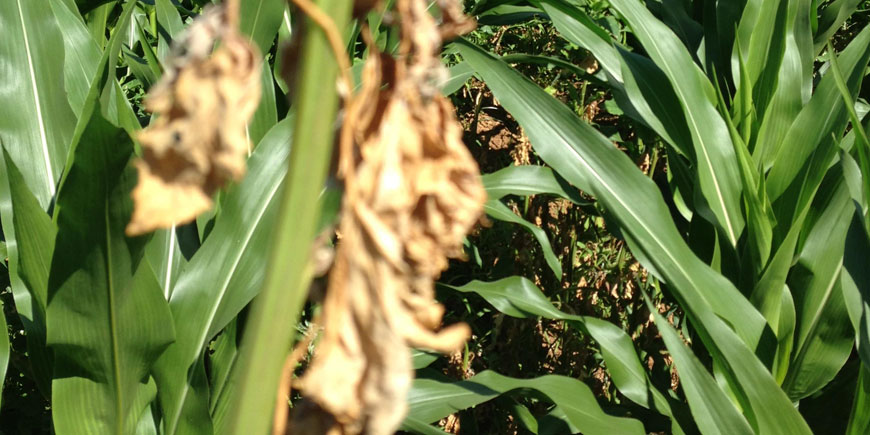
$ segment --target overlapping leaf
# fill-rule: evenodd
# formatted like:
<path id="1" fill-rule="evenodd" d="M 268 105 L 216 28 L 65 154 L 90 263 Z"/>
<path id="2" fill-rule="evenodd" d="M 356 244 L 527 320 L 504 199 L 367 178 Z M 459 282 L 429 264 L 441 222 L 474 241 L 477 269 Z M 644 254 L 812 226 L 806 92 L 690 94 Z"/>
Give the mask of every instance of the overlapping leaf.
<path id="1" fill-rule="evenodd" d="M 631 338 L 620 328 L 608 322 L 593 317 L 572 315 L 556 309 L 534 284 L 527 279 L 519 277 L 511 277 L 493 282 L 474 281 L 462 286 L 442 286 L 461 292 L 472 292 L 479 295 L 501 312 L 512 317 L 523 318 L 539 317 L 566 320 L 579 327 L 592 336 L 599 345 L 609 373 L 615 385 L 629 399 L 642 406 L 671 417 L 681 416 L 681 409 L 672 409 L 672 404 L 665 395 L 652 385 L 639 360 Z M 683 431 L 676 423 L 674 428 L 675 434 Z"/>
<path id="2" fill-rule="evenodd" d="M 610 416 L 602 412 L 590 390 L 586 385 L 576 379 L 557 375 L 547 375 L 530 379 L 519 379 L 507 377 L 492 371 L 484 371 L 467 380 L 451 383 L 427 379 L 415 380 L 408 397 L 409 417 L 418 421 L 431 423 L 457 411 L 474 406 L 516 389 L 534 389 L 544 394 L 565 413 L 567 420 L 586 434 L 610 434 L 614 433 L 627 434 L 644 433 L 642 424 L 637 420 Z"/>
<path id="3" fill-rule="evenodd" d="M 209 236 L 181 273 L 173 289 L 170 305 L 176 323 L 177 341 L 163 354 L 154 369 L 166 423 L 166 433 L 191 433 L 202 428 L 208 416 L 208 396 L 198 374 L 201 370 L 204 346 L 241 311 L 259 290 L 263 279 L 266 247 L 271 240 L 271 231 L 277 211 L 276 197 L 286 175 L 292 119 L 288 118 L 276 125 L 263 139 L 249 160 L 249 174 L 242 183 L 230 190 L 222 203 L 222 210 Z"/>
<path id="4" fill-rule="evenodd" d="M 542 253 L 549 268 L 553 272 L 557 279 L 561 279 L 562 273 L 562 269 L 561 262 L 553 250 L 546 233 L 543 229 L 517 215 L 508 207 L 498 200 L 489 200 L 484 205 L 484 210 L 487 215 L 497 220 L 516 224 L 521 226 L 531 233 L 541 246 Z"/>
<path id="5" fill-rule="evenodd" d="M 150 366 L 174 338 L 171 315 L 148 263 L 143 258 L 145 238 L 130 239 L 124 236 L 124 229 L 130 216 L 132 205 L 129 195 L 135 180 L 134 172 L 128 165 L 133 153 L 133 144 L 126 132 L 103 119 L 98 97 L 101 84 L 96 82 L 85 104 L 73 164 L 64 178 L 56 206 L 57 236 L 48 287 L 47 324 L 47 340 L 55 355 L 54 380 L 52 386 L 53 421 L 56 431 L 63 433 L 130 433 L 136 428 L 143 413 L 156 394 L 154 384 L 148 382 Z"/>
<path id="6" fill-rule="evenodd" d="M 496 59 L 466 42 L 459 42 L 458 47 L 465 60 L 472 64 L 501 103 L 525 128 L 537 153 L 542 159 L 573 184 L 595 195 L 619 223 L 633 250 L 643 252 L 643 262 L 650 262 L 668 283 L 695 324 L 702 339 L 715 358 L 730 366 L 735 377 L 730 380 L 746 395 L 737 398 L 748 409 L 768 409 L 754 414 L 756 420 L 750 422 L 763 431 L 805 433 L 808 428 L 762 363 L 753 353 L 766 331 L 766 323 L 760 315 L 727 280 L 713 271 L 694 256 L 678 234 L 657 189 L 633 164 L 628 158 L 610 145 L 609 141 L 581 121 L 568 109 L 535 85 Z M 773 349 L 766 340 L 759 349 Z"/>
<path id="7" fill-rule="evenodd" d="M 742 187 L 737 162 L 726 124 L 715 108 L 713 88 L 678 38 L 642 4 L 631 0 L 613 0 L 610 4 L 622 14 L 652 59 L 669 80 L 682 106 L 685 119 L 693 140 L 697 167 L 697 175 L 701 190 L 712 213 L 706 218 L 721 227 L 731 245 L 735 246 L 744 226 L 740 205 Z M 703 214 L 705 209 L 698 208 Z"/>
<path id="8" fill-rule="evenodd" d="M 49 397 L 53 362 L 52 354 L 46 346 L 46 325 L 45 312 L 47 300 L 48 277 L 57 228 L 28 189 L 23 176 L 3 147 L 0 170 L 5 175 L 0 181 L 0 217 L 6 242 L 9 277 L 16 308 L 27 336 L 27 347 L 35 380 L 42 393 Z"/>

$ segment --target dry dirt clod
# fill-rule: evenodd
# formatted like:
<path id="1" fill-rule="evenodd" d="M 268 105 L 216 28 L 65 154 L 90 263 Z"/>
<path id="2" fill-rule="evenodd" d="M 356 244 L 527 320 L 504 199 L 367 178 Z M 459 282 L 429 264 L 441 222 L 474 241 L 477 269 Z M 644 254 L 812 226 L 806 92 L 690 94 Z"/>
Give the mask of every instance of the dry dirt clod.
<path id="1" fill-rule="evenodd" d="M 189 28 L 185 35 L 174 42 L 164 75 L 151 91 L 146 100 L 146 108 L 158 116 L 150 126 L 140 132 L 137 137 L 144 151 L 143 157 L 135 162 L 139 175 L 139 182 L 132 194 L 135 204 L 132 218 L 126 230 L 128 235 L 137 235 L 191 220 L 212 206 L 212 195 L 228 181 L 241 179 L 245 172 L 245 161 L 251 147 L 247 136 L 247 124 L 259 103 L 261 57 L 256 48 L 229 22 L 227 10 L 222 7 L 210 7 Z M 218 40 L 219 45 L 212 55 L 212 49 Z"/>
<path id="2" fill-rule="evenodd" d="M 393 434 L 406 414 L 406 396 L 413 378 L 409 345 L 449 353 L 461 347 L 471 331 L 465 323 L 441 328 L 443 309 L 434 299 L 434 281 L 447 265 L 447 257 L 460 257 L 463 238 L 479 219 L 486 196 L 480 180 L 477 166 L 462 141 L 462 129 L 448 100 L 441 95 L 438 86 L 446 72 L 439 57 L 443 39 L 472 29 L 475 23 L 462 15 L 455 0 L 439 0 L 442 15 L 440 27 L 429 13 L 426 0 L 397 0 L 395 12 L 402 29 L 399 55 L 395 59 L 373 47 L 365 65 L 361 90 L 347 102 L 341 138 L 339 172 L 345 182 L 341 232 L 323 310 L 324 335 L 300 384 L 307 405 L 302 408 L 318 412 L 296 412 L 291 423 L 291 434 Z"/>

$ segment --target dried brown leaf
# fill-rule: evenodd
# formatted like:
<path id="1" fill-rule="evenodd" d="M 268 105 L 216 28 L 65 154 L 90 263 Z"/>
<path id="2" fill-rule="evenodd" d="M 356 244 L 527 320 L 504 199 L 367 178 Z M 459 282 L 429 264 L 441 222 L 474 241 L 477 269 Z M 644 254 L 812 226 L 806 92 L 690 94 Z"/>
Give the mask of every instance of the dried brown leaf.
<path id="1" fill-rule="evenodd" d="M 223 9 L 213 7 L 204 12 L 190 27 L 184 37 L 175 42 L 164 76 L 146 97 L 146 109 L 158 115 L 150 125 L 136 136 L 143 149 L 143 157 L 135 163 L 139 174 L 139 182 L 132 194 L 135 205 L 132 218 L 126 230 L 128 235 L 137 235 L 191 220 L 212 206 L 211 196 L 229 180 L 239 180 L 245 174 L 245 159 L 250 148 L 245 127 L 259 103 L 261 59 L 257 49 L 234 28 L 228 25 Z M 216 40 L 221 40 L 218 48 L 209 57 Z"/>
<path id="2" fill-rule="evenodd" d="M 463 238 L 478 220 L 486 197 L 476 164 L 461 139 L 462 129 L 448 100 L 441 96 L 437 85 L 446 71 L 440 61 L 441 36 L 469 30 L 474 23 L 460 15 L 457 2 L 440 0 L 443 24 L 440 28 L 429 14 L 425 0 L 397 0 L 396 9 L 402 25 L 400 52 L 396 60 L 373 49 L 364 67 L 362 89 L 347 105 L 342 135 L 340 173 L 346 180 L 339 243 L 324 306 L 324 336 L 300 385 L 306 398 L 318 412 L 317 423 L 312 423 L 312 414 L 294 416 L 293 433 L 393 434 L 406 413 L 405 399 L 413 378 L 409 345 L 448 353 L 460 348 L 471 333 L 467 325 L 459 324 L 440 329 L 444 308 L 434 300 L 434 281 L 447 266 L 447 257 L 460 257 Z"/>

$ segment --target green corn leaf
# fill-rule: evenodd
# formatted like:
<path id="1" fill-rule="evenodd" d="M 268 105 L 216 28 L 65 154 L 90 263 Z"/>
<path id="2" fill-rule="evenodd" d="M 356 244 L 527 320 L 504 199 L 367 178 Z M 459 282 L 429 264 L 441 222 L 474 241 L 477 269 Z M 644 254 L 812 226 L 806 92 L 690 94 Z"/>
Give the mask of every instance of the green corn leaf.
<path id="1" fill-rule="evenodd" d="M 832 138 L 832 134 L 838 138 L 842 135 L 848 115 L 833 74 L 827 72 L 822 78 L 809 102 L 801 111 L 784 137 L 783 142 L 789 145 L 780 150 L 767 177 L 767 190 L 772 201 L 776 202 L 793 183 L 798 187 L 783 199 L 784 209 L 792 212 L 783 214 L 786 219 L 778 218 L 785 230 L 789 227 L 797 211 L 810 201 L 823 176 L 835 155 L 836 146 Z M 851 95 L 855 95 L 870 57 L 870 27 L 863 30 L 839 56 L 838 61 L 846 79 Z"/>
<path id="2" fill-rule="evenodd" d="M 162 68 L 157 55 L 150 43 L 142 42 L 140 45 L 143 51 L 145 61 L 150 71 L 150 76 L 153 78 L 154 84 L 162 74 Z M 140 42 L 148 40 L 142 27 L 138 25 L 137 29 Z"/>
<path id="3" fill-rule="evenodd" d="M 618 50 L 609 34 L 596 24 L 580 9 L 562 0 L 540 0 L 541 8 L 550 18 L 563 37 L 572 42 L 587 49 L 592 52 L 603 69 L 618 83 L 623 83 Z"/>
<path id="4" fill-rule="evenodd" d="M 679 293 L 683 298 L 712 306 L 720 316 L 729 320 L 742 338 L 753 348 L 757 345 L 766 321 L 728 281 L 697 259 L 678 233 L 670 218 L 670 214 L 655 184 L 639 170 L 631 160 L 617 149 L 604 137 L 582 121 L 569 109 L 505 64 L 469 43 L 463 41 L 455 43 L 466 61 L 473 65 L 502 104 L 520 123 L 528 133 L 536 152 L 552 168 L 575 186 L 594 195 L 619 222 L 621 231 L 636 240 L 635 249 L 643 250 L 651 262 L 647 267 L 659 270 L 674 291 Z M 702 291 L 715 286 L 720 291 Z"/>
<path id="5" fill-rule="evenodd" d="M 499 200 L 488 200 L 484 205 L 484 212 L 489 216 L 497 220 L 516 224 L 521 226 L 531 233 L 541 246 L 542 252 L 546 262 L 558 280 L 562 278 L 562 269 L 561 262 L 553 250 L 546 233 L 543 229 L 529 222 L 517 215 Z"/>
<path id="6" fill-rule="evenodd" d="M 251 38 L 259 49 L 260 53 L 264 55 L 269 51 L 275 39 L 282 22 L 285 4 L 284 0 L 245 0 L 240 3 L 240 30 Z"/>
<path id="7" fill-rule="evenodd" d="M 502 4 L 489 9 L 485 12 L 480 14 L 476 17 L 480 25 L 486 25 L 497 26 L 518 24 L 526 22 L 543 15 L 542 11 L 538 8 L 530 6 L 525 6 L 509 4 Z"/>
<path id="8" fill-rule="evenodd" d="M 279 47 L 283 47 L 290 42 L 292 32 L 291 15 L 289 4 L 284 7 L 280 25 L 278 31 L 277 43 Z M 285 94 L 289 94 L 289 87 L 282 77 L 284 61 L 284 50 L 278 49 L 273 64 L 273 75 L 280 90 Z"/>
<path id="9" fill-rule="evenodd" d="M 684 120 L 680 120 L 682 111 L 670 85 L 663 85 L 667 80 L 661 71 L 649 59 L 627 52 L 624 47 L 612 41 L 610 35 L 593 22 L 581 8 L 561 0 L 541 0 L 541 7 L 548 15 L 562 36 L 568 40 L 591 51 L 595 56 L 607 76 L 607 81 L 613 90 L 615 99 L 627 115 L 647 125 L 682 154 L 692 156 L 691 137 Z"/>
<path id="10" fill-rule="evenodd" d="M 207 417 L 208 395 L 201 389 L 204 385 L 195 383 L 197 379 L 185 369 L 201 363 L 204 346 L 234 318 L 259 290 L 263 277 L 263 264 L 277 212 L 277 197 L 285 177 L 289 152 L 288 142 L 292 131 L 293 118 L 287 118 L 275 126 L 264 138 L 249 159 L 248 176 L 237 186 L 230 189 L 222 203 L 222 210 L 210 235 L 180 274 L 173 288 L 170 306 L 176 322 L 177 340 L 161 357 L 154 369 L 166 424 L 166 433 L 191 433 L 199 427 L 195 422 Z M 225 240 L 236 240 L 232 244 Z"/>
<path id="11" fill-rule="evenodd" d="M 518 318 L 533 318 L 538 316 L 550 319 L 566 320 L 591 335 L 599 345 L 611 378 L 621 393 L 637 404 L 673 418 L 683 418 L 684 411 L 678 407 L 672 410 L 673 404 L 657 389 L 653 387 L 640 362 L 631 339 L 622 329 L 606 321 L 592 317 L 568 314 L 556 309 L 537 287 L 528 279 L 520 277 L 510 277 L 494 282 L 473 281 L 462 286 L 440 285 L 461 292 L 472 292 L 479 295 L 501 312 L 507 315 Z M 682 424 L 693 424 L 683 419 Z M 675 420 L 675 430 L 680 427 Z"/>
<path id="12" fill-rule="evenodd" d="M 740 22 L 732 56 L 732 72 L 741 89 L 737 92 L 753 92 L 753 108 L 735 106 L 738 113 L 753 114 L 759 118 L 769 115 L 769 110 L 776 109 L 771 103 L 771 99 L 779 99 L 778 108 L 783 109 L 794 109 L 795 105 L 788 102 L 800 101 L 795 107 L 799 108 L 809 98 L 812 85 L 812 69 L 815 56 L 812 45 L 811 16 L 811 0 L 783 1 L 749 1 Z M 739 69 L 738 60 L 744 56 L 745 66 Z M 797 114 L 786 110 L 786 119 Z M 773 147 L 779 143 L 770 143 Z"/>
<path id="13" fill-rule="evenodd" d="M 759 275 L 768 261 L 770 256 L 775 218 L 764 187 L 764 177 L 759 173 L 745 144 L 744 139 L 728 116 L 723 114 L 725 120 L 728 127 L 738 160 L 741 177 L 744 187 L 744 204 L 746 208 L 748 241 L 746 246 L 749 253 L 744 260 L 747 268 L 753 272 L 753 276 Z M 717 87 L 717 95 L 722 111 L 726 107 L 721 90 Z M 751 96 L 745 96 L 743 101 L 751 101 Z"/>
<path id="14" fill-rule="evenodd" d="M 668 26 L 691 52 L 697 52 L 700 48 L 704 33 L 703 26 L 691 16 L 686 4 L 678 0 L 663 0 L 660 8 L 655 5 L 649 6 L 652 11 L 661 17 L 662 22 Z"/>
<path id="15" fill-rule="evenodd" d="M 101 49 L 88 31 L 81 16 L 69 0 L 49 0 L 63 38 L 63 45 L 65 53 L 64 62 L 64 84 L 70 105 L 77 118 L 80 115 L 92 81 L 95 75 L 101 54 Z"/>
<path id="16" fill-rule="evenodd" d="M 858 353 L 864 366 L 870 368 L 870 265 L 868 261 L 870 257 L 870 237 L 863 226 L 864 218 L 860 212 L 856 210 L 853 216 L 847 235 L 841 275 L 841 284 L 848 314 L 852 324 Z"/>
<path id="17" fill-rule="evenodd" d="M 113 10 L 117 3 L 115 2 L 108 2 L 95 8 L 88 10 L 83 9 L 79 6 L 79 10 L 84 18 L 89 32 L 101 50 L 104 49 L 107 42 L 106 31 L 109 15 Z M 70 0 L 63 0 L 69 5 Z"/>
<path id="18" fill-rule="evenodd" d="M 585 434 L 607 434 L 618 433 L 623 434 L 644 433 L 643 426 L 638 420 L 609 416 L 601 410 L 590 389 L 584 383 L 572 378 L 556 375 L 547 375 L 530 379 L 515 379 L 487 370 L 467 380 L 453 383 L 444 382 L 428 379 L 416 379 L 408 396 L 409 417 L 418 421 L 430 423 L 460 410 L 472 407 L 515 389 L 532 389 L 540 391 L 564 411 L 567 419 Z"/>
<path id="19" fill-rule="evenodd" d="M 230 322 L 215 341 L 214 346 L 215 351 L 209 358 L 211 377 L 210 411 L 214 422 L 215 433 L 225 433 L 231 408 L 232 398 L 237 394 L 239 386 L 235 381 L 239 358 L 239 336 L 237 323 L 246 319 L 241 314 Z M 317 207 L 321 210 L 318 225 L 318 232 L 330 231 L 336 220 L 340 209 L 341 195 L 340 191 L 332 186 L 328 186 L 321 194 L 318 200 Z M 425 354 L 425 352 L 418 352 L 425 355 L 421 358 L 431 357 L 430 362 L 437 359 L 437 355 Z M 421 364 L 422 360 L 415 351 L 415 364 Z"/>
<path id="20" fill-rule="evenodd" d="M 268 53 L 285 19 L 289 19 L 289 15 L 285 15 L 285 3 L 281 0 L 249 0 L 240 3 L 240 30 L 251 38 L 263 57 Z M 275 91 L 275 82 L 272 71 L 268 66 L 268 62 L 264 61 L 264 66 L 261 73 L 261 98 L 257 109 L 247 127 L 247 135 L 252 146 L 257 145 L 264 136 L 278 121 Z"/>
<path id="21" fill-rule="evenodd" d="M 155 231 L 146 247 L 146 256 L 155 273 L 165 298 L 169 300 L 176 282 L 181 271 L 200 246 L 198 233 L 195 224 L 189 224 Z"/>
<path id="22" fill-rule="evenodd" d="M 84 14 L 89 12 L 97 8 L 106 3 L 110 3 L 112 0 L 74 0 L 75 4 L 77 5 L 79 10 Z"/>
<path id="23" fill-rule="evenodd" d="M 0 339 L 0 406 L 2 406 L 2 395 L 3 385 L 6 378 L 6 374 L 9 361 L 10 353 L 9 333 L 7 327 L 5 316 L 0 316 L 0 329 L 2 336 Z M 0 304 L 0 308 L 2 308 L 2 304 Z"/>
<path id="24" fill-rule="evenodd" d="M 846 235 L 855 209 L 845 182 L 835 182 L 832 187 L 824 186 L 813 208 L 824 210 L 811 228 L 794 265 L 789 273 L 789 287 L 794 295 L 798 327 L 795 333 L 795 345 L 788 374 L 782 387 L 794 401 L 816 392 L 833 379 L 845 363 L 852 349 L 854 337 L 842 293 L 840 275 Z M 832 171 L 832 176 L 841 177 L 839 171 Z"/>
<path id="25" fill-rule="evenodd" d="M 449 68 L 449 78 L 441 87 L 442 94 L 446 96 L 451 95 L 460 89 L 470 79 L 473 74 L 473 70 L 466 62 L 461 62 Z"/>
<path id="26" fill-rule="evenodd" d="M 870 162 L 870 141 L 857 113 L 854 106 L 852 97 L 836 58 L 833 56 L 830 63 L 831 67 L 831 72 L 836 82 L 837 87 L 842 97 L 852 125 L 852 131 L 849 133 L 854 133 L 856 137 L 857 153 L 859 156 L 860 167 L 863 175 L 862 179 L 864 186 L 864 198 L 870 198 Z M 828 48 L 829 52 L 834 53 L 833 45 L 828 42 Z"/>
<path id="27" fill-rule="evenodd" d="M 415 418 L 408 416 L 402 423 L 401 429 L 407 431 L 418 434 L 425 435 L 443 435 L 447 433 L 444 431 Z"/>
<path id="28" fill-rule="evenodd" d="M 27 184 L 43 209 L 47 210 L 56 192 L 56 186 L 62 171 L 75 124 L 75 116 L 67 100 L 63 85 L 64 69 L 64 42 L 49 1 L 10 0 L 0 3 L 0 28 L 4 29 L 4 35 L 0 40 L 0 73 L 5 83 L 0 89 L 0 100 L 5 102 L 0 109 L 0 140 L 5 146 L 13 161 L 21 170 Z"/>
<path id="29" fill-rule="evenodd" d="M 652 59 L 669 80 L 680 102 L 694 145 L 698 183 L 712 215 L 699 207 L 699 212 L 706 214 L 705 218 L 715 223 L 722 229 L 730 244 L 735 247 L 744 225 L 740 204 L 742 186 L 736 157 L 725 122 L 714 107 L 715 97 L 713 88 L 680 41 L 669 29 L 649 12 L 644 5 L 632 0 L 612 0 L 611 5 L 622 14 Z"/>
<path id="30" fill-rule="evenodd" d="M 157 80 L 157 76 L 152 69 L 147 59 L 139 57 L 131 50 L 125 46 L 122 49 L 124 56 L 124 60 L 126 64 L 130 69 L 131 73 L 142 83 L 145 90 L 150 89 Z"/>
<path id="31" fill-rule="evenodd" d="M 482 175 L 482 181 L 490 199 L 500 199 L 508 195 L 528 196 L 539 194 L 551 194 L 567 199 L 579 205 L 588 205 L 589 201 L 583 199 L 577 189 L 572 186 L 560 176 L 547 167 L 532 165 L 523 165 L 519 166 L 509 166 L 493 173 Z"/>
<path id="32" fill-rule="evenodd" d="M 139 37 L 141 29 L 149 27 L 150 24 L 143 7 L 134 7 L 131 12 L 131 16 L 129 20 L 122 23 L 118 21 L 113 24 L 109 23 L 108 27 L 111 31 L 110 39 L 117 39 L 121 45 L 125 45 L 129 47 L 133 47 Z M 116 4 L 121 5 L 122 1 Z M 109 14 L 110 19 L 113 14 Z M 143 45 L 148 42 L 142 42 Z M 95 31 L 98 29 L 92 29 Z"/>
<path id="33" fill-rule="evenodd" d="M 655 323 L 674 361 L 679 375 L 695 421 L 701 431 L 706 434 L 721 434 L 754 433 L 748 422 L 742 416 L 703 365 L 685 344 L 673 327 L 649 302 L 649 297 L 645 296 L 649 310 L 655 317 Z"/>
<path id="34" fill-rule="evenodd" d="M 214 351 L 208 358 L 210 367 L 209 386 L 210 391 L 209 398 L 209 412 L 214 423 L 215 433 L 225 433 L 224 430 L 228 408 L 230 401 L 226 399 L 230 395 L 235 394 L 236 390 L 235 386 L 229 382 L 232 371 L 238 361 L 240 337 L 238 324 L 245 318 L 241 317 L 232 320 L 214 341 Z"/>
<path id="35" fill-rule="evenodd" d="M 730 70 L 731 53 L 734 47 L 735 35 L 741 15 L 744 9 L 744 3 L 726 2 L 704 3 L 703 29 L 704 33 L 703 50 L 704 65 L 707 72 L 717 71 L 721 74 L 727 74 Z"/>
<path id="36" fill-rule="evenodd" d="M 439 355 L 422 350 L 418 349 L 412 349 L 412 365 L 414 369 L 418 369 L 425 368 L 433 362 L 438 359 Z"/>
<path id="37" fill-rule="evenodd" d="M 685 118 L 682 114 L 682 108 L 679 98 L 663 72 L 649 59 L 631 52 L 619 50 L 620 60 L 624 82 L 624 91 L 627 98 L 645 123 L 655 131 L 669 144 L 682 155 L 696 161 L 695 154 L 692 143 L 692 136 Z"/>
<path id="38" fill-rule="evenodd" d="M 861 435 L 870 432 L 870 367 L 862 363 L 858 378 L 856 391 L 848 426 L 846 432 L 849 435 Z"/>
<path id="39" fill-rule="evenodd" d="M 813 38 L 814 52 L 817 53 L 821 51 L 830 38 L 836 31 L 840 29 L 843 23 L 852 16 L 860 3 L 860 0 L 835 0 L 826 5 L 819 15 L 818 28 Z"/>
<path id="40" fill-rule="evenodd" d="M 590 74 L 583 68 L 565 60 L 551 56 L 528 54 L 517 54 L 507 54 L 502 56 L 502 60 L 510 64 L 534 64 L 560 68 L 577 76 L 589 81 L 590 83 L 603 84 L 605 83 L 594 75 Z"/>
<path id="41" fill-rule="evenodd" d="M 157 35 L 158 39 L 157 52 L 157 56 L 163 62 L 169 54 L 172 41 L 178 37 L 184 30 L 184 25 L 180 15 L 176 7 L 171 0 L 155 0 L 154 4 L 157 20 Z M 147 45 L 146 39 L 140 39 L 142 46 Z"/>
<path id="42" fill-rule="evenodd" d="M 782 303 L 790 300 L 791 294 L 786 285 L 786 281 L 793 259 L 800 232 L 800 226 L 794 226 L 780 246 L 778 247 L 766 269 L 754 287 L 749 299 L 767 319 L 769 324 L 776 334 L 778 343 L 775 360 L 772 368 L 772 372 L 778 383 L 781 383 L 786 373 L 793 339 L 794 327 L 794 313 L 793 303 L 789 304 Z M 780 322 L 783 316 L 791 321 Z M 801 216 L 806 216 L 806 208 Z"/>
<path id="43" fill-rule="evenodd" d="M 145 238 L 127 238 L 123 234 L 132 210 L 132 202 L 129 196 L 135 182 L 135 171 L 128 164 L 133 154 L 133 144 L 125 131 L 116 127 L 103 118 L 97 94 L 100 83 L 96 83 L 81 117 L 85 126 L 78 138 L 73 164 L 66 175 L 59 194 L 55 213 L 58 230 L 48 287 L 47 323 L 47 340 L 55 355 L 54 380 L 52 386 L 52 406 L 55 429 L 60 433 L 131 433 L 155 395 L 154 384 L 148 382 L 149 368 L 174 337 L 171 314 L 148 262 L 143 260 Z"/>
<path id="44" fill-rule="evenodd" d="M 814 52 L 810 38 L 809 6 L 805 0 L 788 3 L 788 9 L 783 15 L 786 21 L 781 26 L 785 28 L 775 32 L 777 49 L 768 54 L 772 63 L 765 67 L 771 71 L 765 75 L 766 82 L 758 83 L 755 87 L 763 91 L 756 92 L 750 105 L 744 103 L 742 116 L 746 115 L 759 120 L 758 131 L 753 131 L 754 137 L 750 144 L 757 162 L 767 171 L 773 164 L 773 160 L 786 143 L 782 140 L 810 97 L 812 89 Z M 753 94 L 753 83 L 749 80 L 748 73 L 742 74 L 738 94 Z M 744 62 L 742 70 L 750 70 L 749 66 Z M 741 52 L 734 55 L 742 58 Z"/>
<path id="45" fill-rule="evenodd" d="M 655 269 L 665 279 L 696 326 L 703 342 L 717 360 L 727 364 L 734 376 L 731 380 L 746 396 L 740 400 L 745 408 L 767 411 L 754 413 L 757 421 L 750 421 L 762 430 L 777 433 L 807 433 L 808 428 L 760 360 L 752 352 L 757 348 L 766 360 L 772 356 L 765 353 L 773 349 L 767 340 L 771 338 L 764 319 L 728 281 L 705 265 L 691 252 L 677 232 L 657 189 L 626 156 L 613 147 L 608 140 L 584 123 L 566 107 L 506 65 L 467 42 L 461 41 L 457 45 L 464 59 L 472 64 L 504 107 L 515 117 L 528 133 L 536 152 L 544 161 L 577 187 L 596 196 L 618 223 L 634 252 L 643 252 L 641 263 L 652 262 Z"/>
<path id="46" fill-rule="evenodd" d="M 258 107 L 247 126 L 247 133 L 249 142 L 252 147 L 259 143 L 269 130 L 277 124 L 278 118 L 276 102 L 275 85 L 271 70 L 268 66 L 268 63 L 264 61 L 263 67 L 261 71 L 261 95 Z"/>
<path id="47" fill-rule="evenodd" d="M 748 83 L 753 89 L 762 74 L 776 71 L 775 62 L 779 61 L 774 54 L 770 56 L 771 46 L 776 44 L 775 39 L 778 22 L 781 35 L 784 22 L 786 2 L 779 0 L 766 1 L 762 0 L 748 0 L 744 8 L 737 29 L 732 57 L 732 73 L 735 83 Z M 742 71 L 738 68 L 738 55 L 744 56 L 747 68 Z M 774 64 L 774 69 L 769 66 L 768 61 Z M 744 79 L 743 75 L 749 76 Z"/>
<path id="48" fill-rule="evenodd" d="M 63 39 L 66 52 L 64 63 L 65 87 L 69 96 L 70 103 L 76 115 L 80 115 L 94 79 L 103 60 L 101 51 L 89 33 L 77 11 L 71 9 L 70 0 L 49 0 L 57 17 Z M 130 103 L 125 97 L 116 79 L 112 76 L 109 84 L 103 88 L 103 115 L 114 124 L 121 124 L 129 133 L 138 130 L 140 126 Z M 109 68 L 113 73 L 116 66 L 117 51 L 126 48 L 120 41 L 121 34 L 117 32 L 113 35 Z M 121 16 L 116 25 L 125 27 L 131 18 Z M 136 13 L 135 6 L 130 13 Z"/>
<path id="49" fill-rule="evenodd" d="M 46 397 L 50 396 L 53 360 L 51 352 L 46 346 L 46 321 L 45 312 L 47 300 L 48 278 L 57 229 L 28 188 L 20 171 L 2 145 L 2 159 L 0 159 L 0 173 L 5 174 L 0 180 L 0 219 L 3 223 L 3 230 L 6 243 L 10 281 L 16 308 L 27 336 L 27 348 L 37 386 Z"/>

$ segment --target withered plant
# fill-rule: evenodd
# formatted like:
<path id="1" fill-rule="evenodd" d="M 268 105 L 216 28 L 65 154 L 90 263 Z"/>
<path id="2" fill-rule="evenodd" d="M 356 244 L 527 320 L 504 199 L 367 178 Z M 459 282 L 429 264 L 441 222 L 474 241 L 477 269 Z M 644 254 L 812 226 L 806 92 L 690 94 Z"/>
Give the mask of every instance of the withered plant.
<path id="1" fill-rule="evenodd" d="M 245 161 L 252 147 L 247 136 L 247 126 L 260 100 L 260 72 L 262 60 L 259 51 L 238 29 L 239 1 L 230 1 L 224 5 L 208 7 L 173 45 L 171 53 L 165 61 L 166 69 L 161 79 L 150 92 L 145 102 L 145 108 L 156 115 L 156 119 L 136 136 L 144 151 L 142 159 L 136 162 L 140 181 L 133 193 L 135 205 L 131 221 L 126 230 L 128 235 L 138 235 L 188 222 L 213 206 L 212 196 L 228 181 L 241 179 L 245 173 Z"/>
<path id="2" fill-rule="evenodd" d="M 292 426 L 297 433 L 344 433 L 389 434 L 396 430 L 407 412 L 406 399 L 413 377 L 410 346 L 448 353 L 459 349 L 470 335 L 468 325 L 458 324 L 440 328 L 443 309 L 434 299 L 434 281 L 447 265 L 447 257 L 460 257 L 462 240 L 480 216 L 485 196 L 478 169 L 462 141 L 462 130 L 451 103 L 439 93 L 446 71 L 440 59 L 442 41 L 473 29 L 474 22 L 460 13 L 457 3 L 447 0 L 438 2 L 442 12 L 440 25 L 430 14 L 424 0 L 397 0 L 395 8 L 402 38 L 396 58 L 369 44 L 370 53 L 363 70 L 361 90 L 348 98 L 340 139 L 339 175 L 345 183 L 337 252 L 323 308 L 324 331 L 311 363 L 300 384 L 305 399 L 317 407 L 301 407 Z"/>

